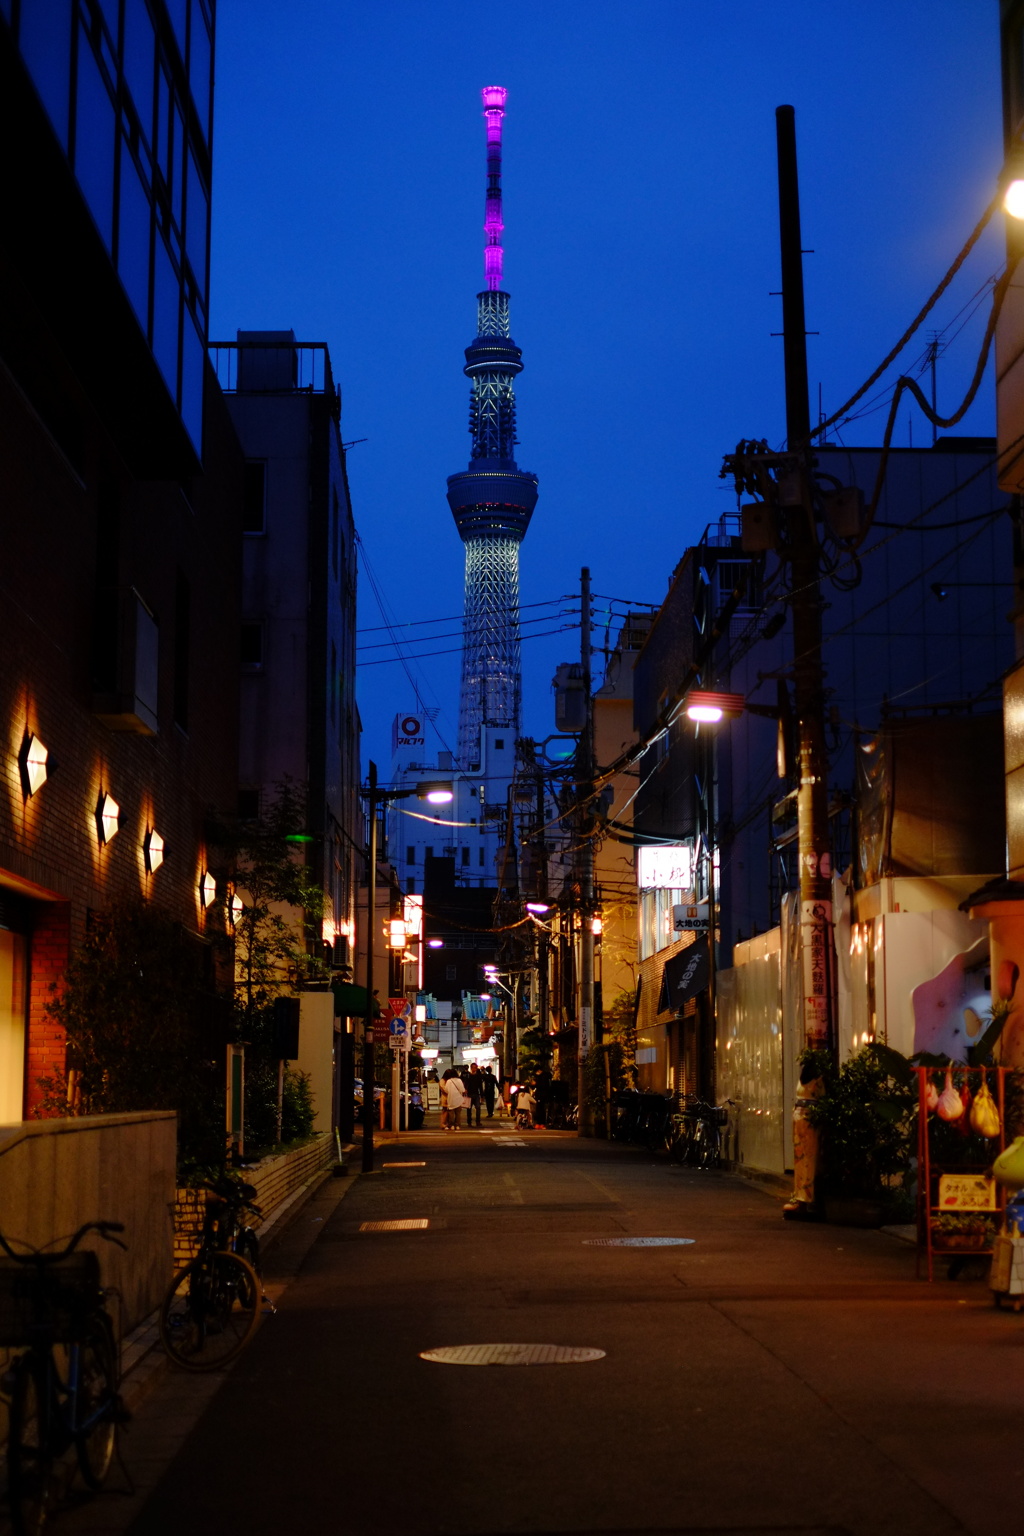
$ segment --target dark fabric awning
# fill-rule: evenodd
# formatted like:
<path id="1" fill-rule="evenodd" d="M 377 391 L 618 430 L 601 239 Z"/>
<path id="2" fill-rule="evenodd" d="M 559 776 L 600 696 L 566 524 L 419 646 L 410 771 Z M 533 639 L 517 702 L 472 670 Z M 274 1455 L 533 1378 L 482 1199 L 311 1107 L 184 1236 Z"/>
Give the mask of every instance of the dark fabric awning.
<path id="1" fill-rule="evenodd" d="M 684 1004 L 708 987 L 710 971 L 708 940 L 706 936 L 702 936 L 686 948 L 670 958 L 664 966 L 658 1012 L 669 1010 L 676 1014 L 680 1013 Z"/>

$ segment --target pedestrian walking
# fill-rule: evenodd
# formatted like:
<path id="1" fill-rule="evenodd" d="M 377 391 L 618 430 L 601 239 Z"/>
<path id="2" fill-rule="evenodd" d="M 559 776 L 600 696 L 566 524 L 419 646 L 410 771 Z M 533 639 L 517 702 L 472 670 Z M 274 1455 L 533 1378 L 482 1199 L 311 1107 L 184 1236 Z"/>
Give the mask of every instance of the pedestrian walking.
<path id="1" fill-rule="evenodd" d="M 465 1089 L 468 1101 L 467 1110 L 467 1128 L 471 1128 L 474 1123 L 478 1129 L 481 1125 L 482 1110 L 484 1099 L 483 1075 L 480 1071 L 478 1064 L 473 1062 L 464 1080 Z"/>
<path id="2" fill-rule="evenodd" d="M 498 1088 L 497 1080 L 489 1065 L 482 1074 L 482 1085 L 487 1114 L 487 1118 L 493 1118 L 496 1096 Z"/>
<path id="3" fill-rule="evenodd" d="M 461 1130 L 460 1119 L 462 1107 L 469 1101 L 464 1091 L 462 1079 L 453 1071 L 450 1077 L 446 1074 L 446 1079 L 443 1086 L 443 1092 L 448 1112 L 449 1122 L 445 1129 L 455 1131 Z"/>

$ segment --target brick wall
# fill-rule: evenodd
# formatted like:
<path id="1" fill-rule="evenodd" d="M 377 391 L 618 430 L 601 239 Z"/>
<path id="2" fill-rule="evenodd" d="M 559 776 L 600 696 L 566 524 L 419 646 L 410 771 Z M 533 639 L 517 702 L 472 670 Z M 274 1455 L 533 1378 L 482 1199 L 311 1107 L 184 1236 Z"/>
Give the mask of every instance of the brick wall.
<path id="1" fill-rule="evenodd" d="M 319 1172 L 331 1165 L 335 1157 L 333 1138 L 329 1133 L 322 1133 L 304 1145 L 278 1156 L 265 1158 L 254 1167 L 242 1170 L 242 1177 L 256 1189 L 255 1203 L 261 1207 L 261 1216 L 247 1215 L 248 1224 L 257 1230 L 271 1218 L 278 1207 Z M 179 1188 L 176 1193 L 174 1224 L 174 1260 L 176 1269 L 189 1262 L 198 1250 L 203 1228 L 203 1216 L 207 1196 L 204 1190 Z"/>
<path id="2" fill-rule="evenodd" d="M 70 903 L 41 903 L 30 942 L 30 954 L 25 1096 L 26 1118 L 38 1118 L 43 1091 L 40 1081 L 63 1069 L 65 1056 L 65 1037 L 63 1028 L 47 1015 L 47 1006 L 54 990 L 60 986 L 69 958 L 70 932 Z"/>

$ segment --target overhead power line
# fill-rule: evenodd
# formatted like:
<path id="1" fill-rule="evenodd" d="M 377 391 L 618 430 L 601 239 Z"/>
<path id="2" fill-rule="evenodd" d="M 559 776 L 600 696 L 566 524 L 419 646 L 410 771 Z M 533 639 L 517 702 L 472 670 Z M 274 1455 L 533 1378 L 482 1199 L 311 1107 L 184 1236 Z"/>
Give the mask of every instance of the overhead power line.
<path id="1" fill-rule="evenodd" d="M 390 623 L 358 629 L 356 634 L 363 634 L 387 630 L 391 632 L 413 627 L 427 626 L 444 623 L 460 622 L 464 615 L 460 613 L 438 618 L 404 622 L 400 624 Z M 561 602 L 572 601 L 578 602 L 578 595 L 570 593 L 551 599 L 528 604 L 520 604 L 520 610 L 542 607 L 552 607 Z"/>
<path id="2" fill-rule="evenodd" d="M 406 664 L 407 658 L 401 655 L 391 657 L 374 659 L 361 662 L 357 661 L 357 667 L 365 667 L 398 663 Z M 577 627 L 573 625 L 562 625 L 550 630 L 541 632 L 537 634 L 530 634 L 520 637 L 525 640 L 531 640 L 537 638 L 545 638 Z M 434 656 L 460 653 L 463 649 L 462 645 L 433 652 L 418 652 L 413 659 L 419 661 Z"/>

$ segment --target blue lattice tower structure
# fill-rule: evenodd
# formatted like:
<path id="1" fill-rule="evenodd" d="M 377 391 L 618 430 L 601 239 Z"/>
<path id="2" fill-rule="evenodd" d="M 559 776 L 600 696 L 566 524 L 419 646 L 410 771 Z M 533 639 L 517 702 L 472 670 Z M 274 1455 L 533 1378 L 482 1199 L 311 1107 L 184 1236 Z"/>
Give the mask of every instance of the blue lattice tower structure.
<path id="1" fill-rule="evenodd" d="M 537 477 L 516 464 L 515 378 L 522 370 L 522 352 L 510 337 L 508 294 L 502 290 L 503 230 L 501 178 L 502 123 L 507 92 L 503 87 L 486 87 L 482 93 L 487 133 L 487 165 L 485 273 L 486 287 L 477 298 L 477 335 L 465 352 L 465 372 L 472 384 L 469 428 L 473 442 L 469 469 L 448 478 L 448 501 L 465 548 L 465 591 L 458 755 L 460 769 L 468 772 L 480 766 L 484 728 L 499 728 L 518 736 L 520 720 L 519 546 L 527 530 L 538 494 Z"/>

